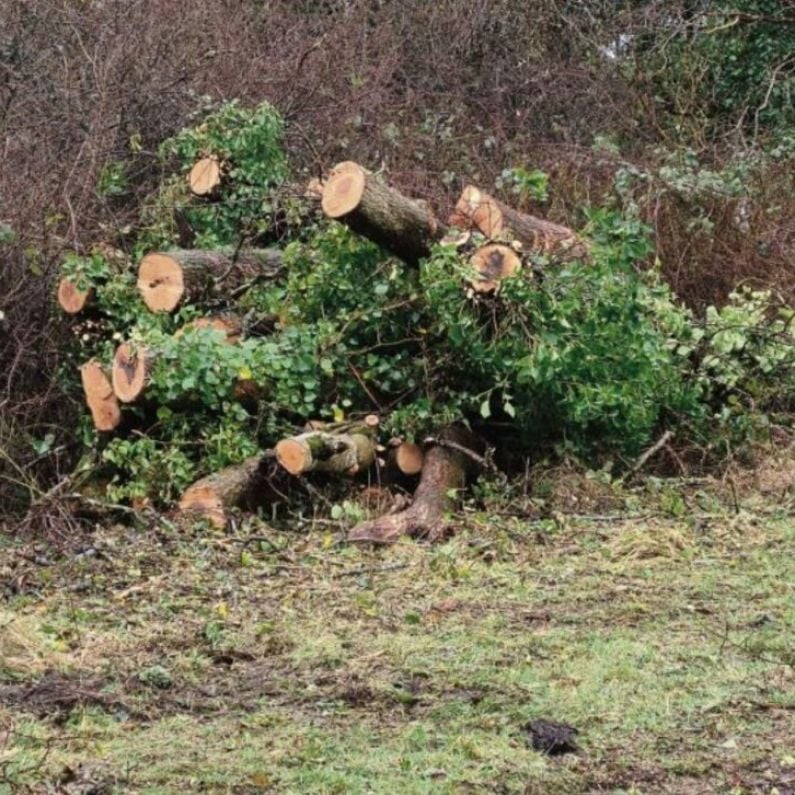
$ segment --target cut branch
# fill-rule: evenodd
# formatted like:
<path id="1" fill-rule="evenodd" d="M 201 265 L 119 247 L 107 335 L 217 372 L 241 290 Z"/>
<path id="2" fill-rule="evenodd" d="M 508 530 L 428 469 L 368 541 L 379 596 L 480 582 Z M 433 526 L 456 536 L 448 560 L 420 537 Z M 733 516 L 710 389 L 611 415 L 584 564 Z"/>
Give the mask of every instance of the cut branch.
<path id="1" fill-rule="evenodd" d="M 177 308 L 181 303 L 195 301 L 212 294 L 235 290 L 242 284 L 253 284 L 261 280 L 279 278 L 284 272 L 281 252 L 274 249 L 245 249 L 240 251 L 226 250 L 216 251 L 182 250 L 167 252 L 152 252 L 143 258 L 139 266 L 137 286 L 149 310 L 170 312 Z"/>
<path id="2" fill-rule="evenodd" d="M 64 311 L 72 315 L 80 313 L 86 306 L 92 302 L 94 295 L 94 291 L 92 287 L 82 290 L 72 281 L 68 277 L 63 277 L 59 282 L 57 294 L 57 299 L 59 304 Z"/>
<path id="3" fill-rule="evenodd" d="M 449 223 L 464 229 L 476 229 L 488 238 L 498 240 L 515 240 L 521 243 L 525 253 L 533 255 L 540 254 L 546 255 L 558 261 L 567 261 L 588 258 L 588 249 L 582 239 L 571 229 L 515 210 L 475 187 L 470 185 L 465 187 Z"/>
<path id="4" fill-rule="evenodd" d="M 92 360 L 80 366 L 81 378 L 86 403 L 91 412 L 94 427 L 99 431 L 107 432 L 116 429 L 121 421 L 121 411 L 109 377 L 105 370 L 99 362 Z"/>
<path id="5" fill-rule="evenodd" d="M 349 535 L 351 541 L 381 544 L 395 543 L 401 536 L 427 536 L 436 540 L 444 535 L 446 514 L 455 508 L 459 494 L 479 469 L 477 459 L 481 459 L 482 445 L 476 437 L 464 428 L 456 426 L 447 429 L 441 436 L 441 443 L 431 447 L 425 455 L 421 478 L 411 505 L 403 511 L 359 524 Z M 472 456 L 463 451 L 472 451 Z"/>
<path id="6" fill-rule="evenodd" d="M 221 184 L 222 178 L 222 174 L 221 165 L 216 157 L 204 157 L 197 161 L 192 168 L 188 176 L 188 183 L 193 194 L 199 197 L 209 197 L 216 193 Z"/>
<path id="7" fill-rule="evenodd" d="M 323 187 L 322 208 L 327 217 L 341 221 L 355 232 L 386 248 L 411 265 L 429 255 L 431 244 L 443 236 L 444 232 L 425 202 L 417 201 L 406 197 L 377 177 L 356 164 L 347 161 L 336 166 L 332 171 L 332 175 Z"/>
<path id="8" fill-rule="evenodd" d="M 352 426 L 343 430 L 315 430 L 281 440 L 275 447 L 277 461 L 286 471 L 295 476 L 316 471 L 352 476 L 370 467 L 375 459 L 376 445 L 374 428 L 364 423 L 359 426 Z"/>
<path id="9" fill-rule="evenodd" d="M 123 343 L 117 348 L 114 358 L 112 368 L 112 382 L 113 390 L 118 400 L 124 403 L 133 403 L 141 397 L 151 377 L 151 372 L 154 361 L 154 352 L 144 346 L 127 343 Z"/>
<path id="10" fill-rule="evenodd" d="M 223 333 L 228 344 L 235 344 L 241 341 L 243 334 L 243 319 L 238 315 L 231 313 L 225 313 L 217 315 L 210 316 L 193 320 L 189 322 L 175 333 L 175 337 L 179 337 L 188 331 L 195 329 L 209 329 Z"/>
<path id="11" fill-rule="evenodd" d="M 249 507 L 257 502 L 257 494 L 262 491 L 264 480 L 262 473 L 263 456 L 259 455 L 248 459 L 241 464 L 228 467 L 201 479 L 189 487 L 184 493 L 179 504 L 179 512 L 188 518 L 197 519 L 207 519 L 214 526 L 221 528 L 225 527 L 229 521 L 231 513 L 235 508 Z"/>
<path id="12" fill-rule="evenodd" d="M 491 244 L 478 248 L 469 260 L 475 272 L 474 276 L 468 280 L 473 290 L 480 293 L 493 293 L 497 290 L 500 280 L 515 274 L 521 269 L 521 259 L 512 247 L 502 244 Z"/>

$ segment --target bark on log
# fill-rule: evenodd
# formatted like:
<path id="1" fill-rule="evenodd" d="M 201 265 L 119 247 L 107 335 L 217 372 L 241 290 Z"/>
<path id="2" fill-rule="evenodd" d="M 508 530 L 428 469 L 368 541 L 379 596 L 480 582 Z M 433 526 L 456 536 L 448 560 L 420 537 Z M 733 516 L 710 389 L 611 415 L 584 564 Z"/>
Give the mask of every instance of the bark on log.
<path id="1" fill-rule="evenodd" d="M 150 379 L 152 367 L 154 360 L 154 352 L 143 346 L 130 343 L 123 343 L 117 348 L 114 358 L 112 368 L 112 382 L 113 390 L 118 400 L 124 403 L 133 403 L 141 397 Z"/>
<path id="2" fill-rule="evenodd" d="M 571 229 L 515 210 L 475 187 L 468 184 L 464 190 L 449 221 L 451 225 L 466 229 L 476 229 L 490 239 L 518 240 L 527 254 L 543 254 L 562 262 L 588 258 L 588 250 L 583 240 Z"/>
<path id="3" fill-rule="evenodd" d="M 352 476 L 369 467 L 375 459 L 376 445 L 374 430 L 371 426 L 364 424 L 340 431 L 314 430 L 279 441 L 275 448 L 277 461 L 286 471 L 295 476 L 315 471 Z"/>
<path id="4" fill-rule="evenodd" d="M 259 455 L 248 459 L 241 464 L 228 467 L 201 479 L 189 487 L 184 493 L 179 504 L 179 512 L 188 518 L 209 520 L 212 525 L 219 528 L 225 528 L 230 518 L 230 513 L 236 508 L 244 507 L 256 501 L 256 492 L 261 484 L 261 468 L 263 456 Z"/>
<path id="5" fill-rule="evenodd" d="M 198 160 L 192 168 L 188 176 L 188 180 L 189 186 L 193 194 L 198 197 L 208 197 L 213 195 L 219 189 L 222 179 L 222 174 L 221 165 L 217 158 L 211 157 L 205 157 Z"/>
<path id="6" fill-rule="evenodd" d="M 91 412 L 94 427 L 99 431 L 105 432 L 115 430 L 121 422 L 121 410 L 110 379 L 101 364 L 93 359 L 80 366 L 81 380 L 85 397 L 86 403 Z"/>
<path id="7" fill-rule="evenodd" d="M 452 427 L 445 431 L 438 442 L 426 452 L 420 481 L 411 505 L 403 511 L 359 524 L 349 535 L 350 541 L 380 544 L 395 543 L 401 536 L 428 536 L 432 541 L 443 537 L 445 530 L 444 518 L 456 505 L 457 499 L 454 495 L 464 489 L 470 479 L 479 469 L 478 461 L 482 451 L 482 446 L 478 439 L 462 427 Z"/>
<path id="8" fill-rule="evenodd" d="M 355 232 L 377 243 L 395 254 L 409 264 L 415 265 L 421 259 L 429 255 L 431 244 L 441 238 L 444 232 L 425 202 L 409 199 L 384 183 L 380 178 L 347 161 L 336 166 L 323 189 L 322 208 L 327 217 L 341 221 Z"/>
<path id="9" fill-rule="evenodd" d="M 94 295 L 94 291 L 92 287 L 82 291 L 76 284 L 67 277 L 62 277 L 59 282 L 57 294 L 57 299 L 59 304 L 64 311 L 72 315 L 80 313 L 84 308 L 92 302 Z"/>
<path id="10" fill-rule="evenodd" d="M 517 253 L 509 246 L 502 244 L 491 244 L 478 248 L 469 260 L 476 274 L 468 280 L 474 292 L 489 294 L 496 291 L 501 280 L 517 273 L 521 267 L 521 260 Z"/>
<path id="11" fill-rule="evenodd" d="M 189 322 L 175 333 L 175 337 L 179 337 L 191 329 L 209 329 L 221 332 L 225 335 L 225 341 L 229 344 L 236 344 L 241 341 L 243 334 L 243 320 L 240 316 L 233 313 L 226 313 L 217 315 L 196 319 Z"/>
<path id="12" fill-rule="evenodd" d="M 241 251 L 227 250 L 214 251 L 182 250 L 167 252 L 152 252 L 144 257 L 139 266 L 137 286 L 147 307 L 153 311 L 172 311 L 183 302 L 194 301 L 214 292 L 233 289 L 244 283 L 277 278 L 283 274 L 282 253 L 275 249 L 246 249 Z"/>

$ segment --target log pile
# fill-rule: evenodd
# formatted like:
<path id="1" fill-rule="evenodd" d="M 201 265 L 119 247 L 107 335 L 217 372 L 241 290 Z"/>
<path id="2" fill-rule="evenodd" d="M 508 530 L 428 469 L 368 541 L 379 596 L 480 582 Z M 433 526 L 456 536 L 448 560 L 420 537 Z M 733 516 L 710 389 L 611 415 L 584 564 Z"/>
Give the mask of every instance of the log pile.
<path id="1" fill-rule="evenodd" d="M 462 426 L 448 427 L 422 445 L 403 439 L 381 439 L 383 424 L 374 414 L 355 421 L 333 423 L 311 422 L 300 432 L 275 441 L 273 449 L 202 478 L 185 491 L 179 503 L 180 514 L 202 518 L 218 528 L 225 527 L 237 512 L 261 506 L 268 491 L 264 470 L 272 465 L 293 478 L 326 477 L 376 477 L 379 482 L 416 485 L 413 501 L 404 510 L 363 523 L 351 532 L 351 541 L 388 544 L 405 535 L 441 537 L 460 493 L 483 466 L 484 443 Z M 588 246 L 578 235 L 566 227 L 519 212 L 472 186 L 466 186 L 447 225 L 441 223 L 426 202 L 403 195 L 382 178 L 356 163 L 347 161 L 335 165 L 323 179 L 313 179 L 303 194 L 319 204 L 324 214 L 384 248 L 411 267 L 417 267 L 437 243 L 456 246 L 472 267 L 464 288 L 486 300 L 499 291 L 501 281 L 515 276 L 532 261 L 562 262 L 588 258 Z M 192 329 L 210 329 L 221 333 L 227 345 L 238 345 L 251 331 L 250 323 L 233 310 L 234 300 L 257 282 L 278 280 L 286 274 L 282 254 L 278 249 L 242 248 L 238 250 L 180 250 L 148 252 L 137 265 L 137 289 L 146 308 L 153 313 L 174 313 L 187 305 L 203 307 L 209 313 L 182 326 L 176 337 Z M 126 405 L 146 405 L 145 395 L 158 359 L 158 350 L 127 340 L 118 345 L 111 362 L 87 361 L 80 369 L 84 398 L 97 431 L 106 434 L 121 429 Z M 226 168 L 217 158 L 207 157 L 198 160 L 188 176 L 191 192 L 202 201 L 212 200 L 223 186 Z M 65 313 L 76 316 L 90 307 L 94 294 L 65 278 L 58 283 L 57 300 Z M 238 386 L 240 401 L 257 401 L 260 397 L 258 384 L 243 379 Z M 276 323 L 268 318 L 261 324 L 266 334 Z"/>

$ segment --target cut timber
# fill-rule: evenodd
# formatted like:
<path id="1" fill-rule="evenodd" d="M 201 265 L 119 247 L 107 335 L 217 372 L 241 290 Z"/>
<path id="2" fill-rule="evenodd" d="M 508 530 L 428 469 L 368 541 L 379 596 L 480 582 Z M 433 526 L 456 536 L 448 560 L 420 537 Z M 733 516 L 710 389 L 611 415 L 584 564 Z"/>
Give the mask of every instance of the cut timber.
<path id="1" fill-rule="evenodd" d="M 118 399 L 124 403 L 133 403 L 141 397 L 149 381 L 153 362 L 153 353 L 144 346 L 136 346 L 131 343 L 122 343 L 116 350 L 112 367 L 112 381 L 113 391 Z"/>
<path id="2" fill-rule="evenodd" d="M 230 313 L 226 313 L 209 317 L 195 319 L 189 322 L 175 333 L 175 337 L 180 337 L 187 331 L 194 329 L 209 329 L 223 333 L 228 344 L 236 344 L 241 341 L 243 334 L 243 319 L 238 315 Z"/>
<path id="3" fill-rule="evenodd" d="M 408 263 L 415 264 L 421 259 L 429 255 L 431 244 L 442 237 L 444 232 L 425 203 L 407 198 L 364 169 L 347 161 L 336 166 L 323 189 L 322 208 L 327 217 L 339 220 L 356 232 L 389 250 Z"/>
<path id="4" fill-rule="evenodd" d="M 121 421 L 121 411 L 109 377 L 100 363 L 92 360 L 80 366 L 81 378 L 86 403 L 91 412 L 94 426 L 98 431 L 111 431 L 117 428 Z"/>
<path id="5" fill-rule="evenodd" d="M 413 443 L 405 441 L 401 441 L 389 450 L 388 463 L 404 475 L 411 476 L 417 475 L 422 471 L 424 462 L 424 455 L 422 449 L 417 445 Z"/>
<path id="6" fill-rule="evenodd" d="M 218 160 L 212 157 L 204 157 L 197 161 L 192 168 L 188 177 L 189 186 L 193 194 L 200 197 L 205 197 L 210 196 L 216 192 L 221 183 L 221 166 Z"/>
<path id="7" fill-rule="evenodd" d="M 439 441 L 426 452 L 420 481 L 411 505 L 403 511 L 359 524 L 350 534 L 349 541 L 381 544 L 395 543 L 403 535 L 422 536 L 437 539 L 444 535 L 445 525 L 445 515 L 455 507 L 457 500 L 455 495 L 464 488 L 472 475 L 478 471 L 482 446 L 477 438 L 464 428 L 452 427 L 446 430 Z"/>
<path id="8" fill-rule="evenodd" d="M 478 248 L 469 260 L 476 274 L 469 282 L 473 290 L 480 293 L 491 293 L 495 292 L 501 280 L 517 273 L 521 267 L 521 260 L 515 251 L 509 246 L 502 244 L 491 244 Z"/>
<path id="9" fill-rule="evenodd" d="M 343 432 L 312 431 L 279 441 L 275 448 L 277 461 L 286 471 L 295 476 L 299 476 L 309 472 L 318 471 L 352 476 L 369 467 L 375 459 L 376 445 L 373 429 L 366 425 Z"/>
<path id="10" fill-rule="evenodd" d="M 194 301 L 210 293 L 233 289 L 243 283 L 278 278 L 283 272 L 281 252 L 274 249 L 245 249 L 240 251 L 228 250 L 213 251 L 185 250 L 166 252 L 152 252 L 144 257 L 139 266 L 137 286 L 147 307 L 153 311 L 172 311 L 183 302 Z"/>
<path id="11" fill-rule="evenodd" d="M 506 239 L 519 241 L 526 253 L 547 255 L 559 261 L 568 261 L 588 258 L 588 248 L 572 229 L 515 210 L 469 184 L 464 190 L 450 219 L 450 224 L 467 229 L 475 228 L 490 239 Z"/>
<path id="12" fill-rule="evenodd" d="M 214 527 L 223 528 L 227 525 L 232 510 L 254 501 L 260 479 L 262 456 L 257 456 L 248 459 L 241 464 L 228 467 L 201 479 L 189 487 L 184 493 L 179 504 L 179 511 L 189 518 L 209 520 Z"/>
<path id="13" fill-rule="evenodd" d="M 59 281 L 57 295 L 57 299 L 59 304 L 64 311 L 70 314 L 79 314 L 93 298 L 93 288 L 89 287 L 85 290 L 79 289 L 77 285 L 69 279 L 65 277 Z"/>

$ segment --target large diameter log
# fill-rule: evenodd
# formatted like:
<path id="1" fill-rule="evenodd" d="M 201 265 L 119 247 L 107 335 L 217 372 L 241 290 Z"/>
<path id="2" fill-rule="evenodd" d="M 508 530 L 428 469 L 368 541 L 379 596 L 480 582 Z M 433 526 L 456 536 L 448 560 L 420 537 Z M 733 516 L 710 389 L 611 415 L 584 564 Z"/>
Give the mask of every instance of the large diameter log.
<path id="1" fill-rule="evenodd" d="M 408 198 L 386 184 L 376 176 L 349 162 L 335 166 L 330 178 L 323 187 L 322 208 L 326 216 L 340 221 L 357 233 L 379 244 L 410 264 L 415 264 L 430 253 L 431 245 L 445 234 L 426 203 Z"/>
<path id="2" fill-rule="evenodd" d="M 101 364 L 94 359 L 80 366 L 81 378 L 86 403 L 91 413 L 94 426 L 98 431 L 106 432 L 116 429 L 121 421 L 121 410 L 110 379 Z"/>
<path id="3" fill-rule="evenodd" d="M 206 519 L 215 527 L 222 528 L 226 526 L 234 509 L 254 500 L 254 494 L 260 479 L 262 456 L 257 456 L 248 459 L 241 464 L 228 467 L 201 479 L 189 487 L 184 493 L 179 504 L 179 511 L 188 518 L 197 519 Z"/>
<path id="4" fill-rule="evenodd" d="M 453 427 L 446 430 L 437 443 L 432 445 L 425 455 L 421 478 L 411 505 L 403 511 L 361 523 L 353 529 L 349 537 L 350 541 L 383 544 L 393 543 L 403 536 L 427 536 L 433 540 L 443 537 L 446 526 L 445 516 L 455 508 L 460 493 L 480 467 L 482 446 L 478 439 L 464 428 Z"/>
<path id="5" fill-rule="evenodd" d="M 295 476 L 317 471 L 352 476 L 369 467 L 375 459 L 376 445 L 374 437 L 363 428 L 361 432 L 332 433 L 324 431 L 312 431 L 279 441 L 275 448 L 277 461 L 286 471 Z"/>
<path id="6" fill-rule="evenodd" d="M 62 277 L 58 283 L 57 298 L 59 304 L 64 311 L 72 315 L 80 313 L 93 299 L 94 292 L 93 288 L 89 286 L 84 290 L 80 289 L 73 281 L 66 277 Z"/>
<path id="7" fill-rule="evenodd" d="M 248 249 L 239 251 L 227 250 L 215 251 L 183 250 L 149 253 L 142 260 L 139 266 L 137 286 L 147 307 L 153 311 L 173 311 L 182 303 L 199 300 L 209 294 L 232 290 L 243 283 L 278 278 L 283 272 L 281 252 L 274 249 Z"/>
<path id="8" fill-rule="evenodd" d="M 143 346 L 130 343 L 122 343 L 115 352 L 111 374 L 113 391 L 120 402 L 127 403 L 132 403 L 141 398 L 151 378 L 151 372 L 154 360 L 154 352 Z"/>
<path id="9" fill-rule="evenodd" d="M 516 240 L 521 243 L 525 252 L 529 254 L 544 254 L 561 262 L 587 258 L 588 250 L 583 240 L 572 230 L 567 227 L 517 211 L 474 186 L 469 185 L 464 188 L 450 221 L 451 225 L 478 230 L 488 238 Z"/>
<path id="10" fill-rule="evenodd" d="M 516 274 L 521 269 L 521 260 L 517 253 L 509 246 L 502 244 L 491 244 L 478 248 L 469 260 L 474 272 L 473 277 L 468 280 L 473 290 L 479 293 L 494 293 L 497 289 L 501 280 Z"/>
<path id="11" fill-rule="evenodd" d="M 222 178 L 221 165 L 217 159 L 212 157 L 205 157 L 198 160 L 194 165 L 189 173 L 188 178 L 189 187 L 194 195 L 200 197 L 207 197 L 212 195 L 217 191 L 220 186 Z"/>

